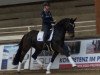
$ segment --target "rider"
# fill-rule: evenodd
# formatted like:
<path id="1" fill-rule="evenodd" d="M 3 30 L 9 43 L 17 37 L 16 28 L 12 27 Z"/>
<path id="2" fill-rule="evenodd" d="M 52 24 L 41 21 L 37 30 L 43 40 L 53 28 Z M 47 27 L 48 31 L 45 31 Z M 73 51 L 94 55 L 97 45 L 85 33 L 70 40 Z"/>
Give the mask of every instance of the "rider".
<path id="1" fill-rule="evenodd" d="M 52 17 L 52 15 L 50 11 L 50 7 L 49 3 L 45 2 L 43 5 L 43 10 L 41 14 L 42 22 L 42 31 L 44 31 L 44 34 L 43 39 L 44 43 L 46 43 L 50 36 L 50 30 L 52 27 L 52 23 L 54 23 L 54 21 Z"/>

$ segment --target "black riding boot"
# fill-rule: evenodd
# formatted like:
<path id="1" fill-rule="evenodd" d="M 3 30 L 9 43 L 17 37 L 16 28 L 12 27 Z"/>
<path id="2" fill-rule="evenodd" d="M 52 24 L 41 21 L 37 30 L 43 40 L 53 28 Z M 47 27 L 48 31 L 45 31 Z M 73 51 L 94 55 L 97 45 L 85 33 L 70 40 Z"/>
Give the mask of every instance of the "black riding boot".
<path id="1" fill-rule="evenodd" d="M 46 43 L 47 43 L 50 36 L 50 30 L 47 26 L 47 28 L 44 28 L 43 42 Z"/>

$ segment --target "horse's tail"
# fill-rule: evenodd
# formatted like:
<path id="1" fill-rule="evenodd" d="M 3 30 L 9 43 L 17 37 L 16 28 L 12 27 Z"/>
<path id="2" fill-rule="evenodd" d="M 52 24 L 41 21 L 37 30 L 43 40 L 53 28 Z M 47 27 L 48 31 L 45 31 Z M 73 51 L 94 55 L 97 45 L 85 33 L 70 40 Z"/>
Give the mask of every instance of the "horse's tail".
<path id="1" fill-rule="evenodd" d="M 23 37 L 20 42 L 19 45 L 18 51 L 17 52 L 13 60 L 13 64 L 12 62 L 13 65 L 18 65 L 20 60 L 21 51 L 22 51 L 23 39 L 25 37 Z"/>

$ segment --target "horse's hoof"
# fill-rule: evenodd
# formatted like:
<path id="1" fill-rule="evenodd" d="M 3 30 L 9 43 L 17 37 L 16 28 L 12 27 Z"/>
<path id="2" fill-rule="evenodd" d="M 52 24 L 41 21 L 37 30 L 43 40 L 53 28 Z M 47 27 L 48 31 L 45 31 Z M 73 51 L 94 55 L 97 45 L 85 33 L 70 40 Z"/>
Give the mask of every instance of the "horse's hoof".
<path id="1" fill-rule="evenodd" d="M 19 72 L 21 71 L 17 72 L 19 74 L 22 72 Z"/>
<path id="2" fill-rule="evenodd" d="M 46 71 L 46 74 L 51 74 L 51 72 L 50 71 Z"/>
<path id="3" fill-rule="evenodd" d="M 43 67 L 40 67 L 41 70 L 43 70 Z"/>
<path id="4" fill-rule="evenodd" d="M 44 66 L 45 65 L 40 65 L 40 69 L 42 70 Z"/>
<path id="5" fill-rule="evenodd" d="M 79 67 L 75 66 L 73 68 L 77 69 Z"/>
<path id="6" fill-rule="evenodd" d="M 79 67 L 75 66 L 71 69 L 75 70 Z"/>

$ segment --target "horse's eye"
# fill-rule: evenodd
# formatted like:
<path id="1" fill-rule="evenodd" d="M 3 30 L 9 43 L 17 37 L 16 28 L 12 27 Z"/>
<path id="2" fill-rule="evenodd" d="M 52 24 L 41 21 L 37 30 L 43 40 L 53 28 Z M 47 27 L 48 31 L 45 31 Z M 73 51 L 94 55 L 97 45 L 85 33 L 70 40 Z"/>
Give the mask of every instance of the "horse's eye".
<path id="1" fill-rule="evenodd" d="M 75 29 L 75 23 L 70 23 L 70 25 L 72 25 Z"/>
<path id="2" fill-rule="evenodd" d="M 71 23 L 69 24 L 73 26 L 73 23 Z"/>

